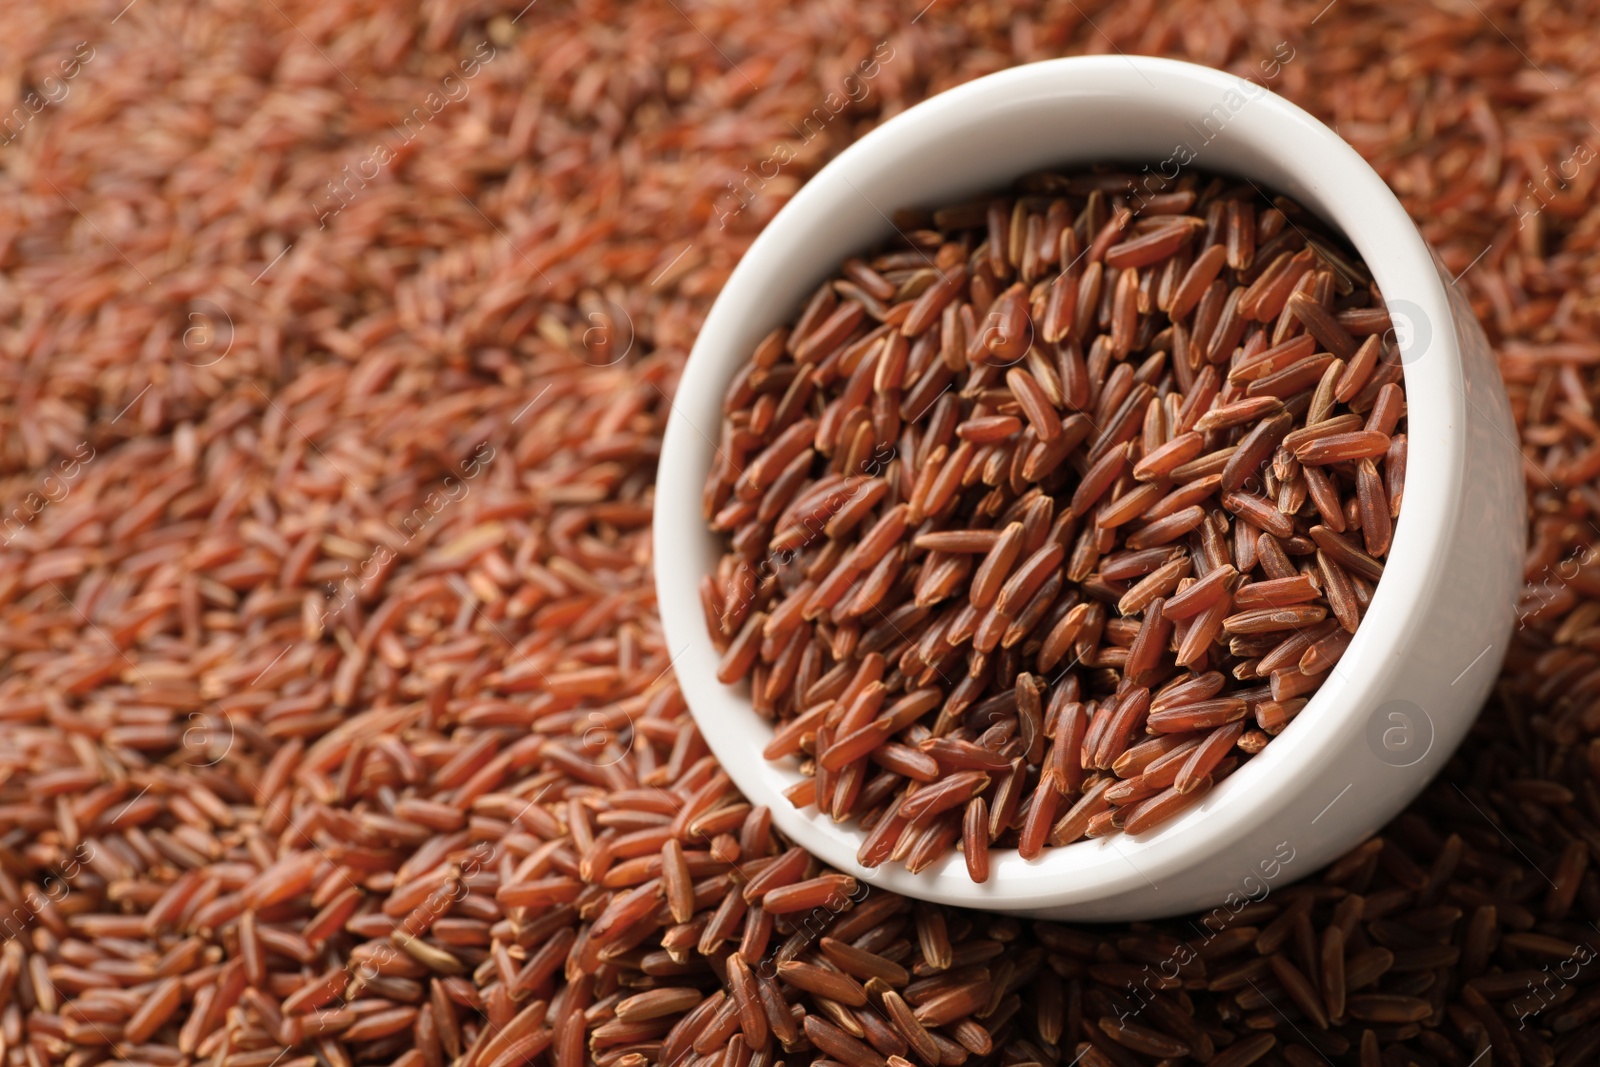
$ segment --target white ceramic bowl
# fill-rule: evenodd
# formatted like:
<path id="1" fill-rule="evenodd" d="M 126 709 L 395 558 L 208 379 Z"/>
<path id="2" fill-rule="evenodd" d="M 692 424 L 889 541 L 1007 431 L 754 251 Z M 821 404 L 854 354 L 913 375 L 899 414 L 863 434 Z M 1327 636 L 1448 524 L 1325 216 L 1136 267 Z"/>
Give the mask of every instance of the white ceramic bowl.
<path id="1" fill-rule="evenodd" d="M 1311 873 L 1383 826 L 1440 770 L 1469 727 L 1498 671 L 1512 625 L 1525 536 L 1521 461 L 1507 399 L 1482 330 L 1395 197 L 1353 149 L 1309 114 L 1252 82 L 1192 64 L 1138 57 L 1101 56 L 1041 62 L 988 76 L 930 99 L 885 123 L 839 155 L 797 193 L 752 245 L 709 313 L 684 372 L 665 437 L 655 503 L 655 566 L 663 625 L 690 708 L 714 753 L 752 802 L 769 805 L 780 829 L 824 861 L 869 883 L 917 898 L 1000 911 L 1083 920 L 1147 919 L 1252 899 Z M 1372 270 L 1396 320 L 1409 406 L 1407 494 L 1387 566 L 1368 614 L 1337 669 L 1291 726 L 1190 811 L 1155 831 L 1055 847 L 1030 863 L 1011 851 L 994 853 L 989 882 L 973 885 L 957 852 L 916 876 L 893 864 L 869 872 L 853 862 L 863 834 L 813 811 L 798 812 L 780 792 L 799 779 L 793 763 L 767 763 L 760 754 L 772 730 L 751 711 L 744 687 L 725 687 L 714 678 L 718 657 L 704 626 L 696 585 L 714 567 L 721 548 L 700 517 L 701 490 L 719 437 L 724 386 L 768 330 L 792 317 L 815 286 L 849 255 L 870 250 L 890 236 L 896 208 L 942 206 L 1010 183 L 1031 170 L 1114 161 L 1186 161 L 1195 167 L 1239 175 L 1297 200 L 1347 235 Z"/>

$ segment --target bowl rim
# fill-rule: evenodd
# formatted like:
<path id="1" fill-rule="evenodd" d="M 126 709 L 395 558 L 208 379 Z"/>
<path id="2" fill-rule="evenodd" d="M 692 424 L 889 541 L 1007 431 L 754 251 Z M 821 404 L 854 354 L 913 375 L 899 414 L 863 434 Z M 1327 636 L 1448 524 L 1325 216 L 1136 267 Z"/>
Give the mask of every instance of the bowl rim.
<path id="1" fill-rule="evenodd" d="M 1227 850 L 1232 839 L 1259 822 L 1261 810 L 1281 809 L 1321 758 L 1365 729 L 1366 711 L 1403 662 L 1413 626 L 1446 576 L 1449 540 L 1465 475 L 1466 427 L 1462 354 L 1446 289 L 1429 247 L 1393 193 L 1353 147 L 1297 105 L 1236 75 L 1181 61 L 1123 54 L 1046 60 L 993 73 L 934 96 L 882 123 L 839 154 L 803 186 L 758 235 L 723 287 L 699 332 L 677 387 L 659 461 L 653 542 L 658 608 L 684 696 L 712 752 L 751 803 L 768 805 L 779 830 L 825 862 L 881 888 L 940 903 L 1008 909 L 1090 903 L 1179 876 L 1198 860 Z M 1327 202 L 1319 213 L 1357 249 L 1391 306 L 1406 300 L 1429 331 L 1408 330 L 1399 340 L 1408 404 L 1407 510 L 1397 523 L 1383 581 L 1339 668 L 1283 733 L 1187 812 L 1145 835 L 1120 835 L 1049 849 L 1030 862 L 1010 850 L 994 850 L 988 882 L 972 884 L 956 850 L 915 876 L 894 862 L 869 870 L 854 862 L 862 831 L 790 805 L 780 789 L 801 779 L 792 761 L 769 762 L 745 748 L 752 723 L 770 736 L 771 728 L 750 711 L 748 698 L 714 679 L 717 656 L 705 628 L 694 568 L 680 565 L 688 546 L 714 538 L 700 517 L 701 486 L 715 445 L 683 409 L 689 402 L 714 413 L 707 426 L 721 428 L 721 400 L 728 380 L 750 351 L 729 352 L 727 334 L 743 303 L 757 303 L 794 242 L 806 242 L 820 212 L 868 169 L 954 122 L 1046 97 L 1064 105 L 1114 93 L 1148 109 L 1177 110 L 1194 90 L 1222 94 L 1248 87 L 1250 103 L 1227 129 L 1253 144 L 1271 136 L 1304 161 L 1282 165 Z M 789 317 L 780 307 L 772 323 Z"/>

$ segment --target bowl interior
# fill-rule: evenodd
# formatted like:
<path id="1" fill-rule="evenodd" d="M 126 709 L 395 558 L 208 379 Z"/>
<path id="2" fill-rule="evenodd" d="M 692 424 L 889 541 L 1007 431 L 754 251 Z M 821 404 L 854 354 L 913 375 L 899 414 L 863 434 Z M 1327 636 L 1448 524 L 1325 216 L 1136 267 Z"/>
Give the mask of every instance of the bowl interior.
<path id="1" fill-rule="evenodd" d="M 1399 646 L 1410 621 L 1439 579 L 1437 541 L 1460 475 L 1451 461 L 1461 450 L 1460 371 L 1444 288 L 1425 244 L 1393 195 L 1355 151 L 1309 115 L 1254 83 L 1191 64 L 1137 57 L 1105 56 L 1052 61 L 1008 70 L 942 94 L 894 118 L 849 148 L 804 186 L 754 243 L 717 301 L 697 341 L 674 402 L 657 483 L 656 578 L 667 639 L 686 694 L 710 746 L 747 797 L 770 806 L 781 829 L 828 863 L 894 891 L 943 902 L 1017 908 L 1088 900 L 1137 889 L 1178 872 L 1198 853 L 1223 849 L 1247 817 L 1293 789 L 1297 774 L 1337 737 L 1362 729 L 1361 711 L 1396 665 L 1391 657 L 1367 654 Z M 1081 842 L 1024 862 L 1014 851 L 994 852 L 989 882 L 973 886 L 956 852 L 915 877 L 892 863 L 867 873 L 853 862 L 862 834 L 815 812 L 798 813 L 780 792 L 800 779 L 792 765 L 766 763 L 760 754 L 772 730 L 750 710 L 746 693 L 715 681 L 717 655 L 705 631 L 696 583 L 714 568 L 722 547 L 701 521 L 699 495 L 719 438 L 723 389 L 763 335 L 791 316 L 845 257 L 875 248 L 894 233 L 891 213 L 902 207 L 937 207 L 1003 188 L 1028 171 L 1132 160 L 1170 176 L 1189 167 L 1232 174 L 1293 198 L 1342 232 L 1365 260 L 1390 305 L 1403 300 L 1432 327 L 1431 358 L 1407 363 L 1409 453 L 1406 505 L 1374 603 L 1340 665 L 1293 724 L 1190 811 L 1149 834 Z M 1401 333 L 1402 354 L 1415 338 Z"/>

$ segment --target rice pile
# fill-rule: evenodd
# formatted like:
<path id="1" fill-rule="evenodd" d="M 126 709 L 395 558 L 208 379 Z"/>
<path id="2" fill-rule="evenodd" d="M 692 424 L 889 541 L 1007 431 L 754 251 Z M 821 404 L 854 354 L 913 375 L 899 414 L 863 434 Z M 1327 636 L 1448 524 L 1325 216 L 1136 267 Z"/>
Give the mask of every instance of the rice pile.
<path id="1" fill-rule="evenodd" d="M 1600 1057 L 1600 885 L 1588 859 L 1600 842 L 1600 610 L 1596 302 L 1594 5 L 933 4 L 686 5 L 224 2 L 202 7 L 61 1 L 5 9 L 0 161 L 0 1033 L 6 1063 L 422 1064 L 1083 1063 L 1581 1065 Z M 1490 710 L 1441 783 L 1383 834 L 1307 881 L 1287 852 L 1266 892 L 1192 919 L 1087 930 L 916 905 L 819 869 L 738 797 L 689 724 L 654 613 L 648 537 L 653 467 L 678 368 L 702 314 L 748 240 L 801 180 L 867 126 L 936 90 L 1023 60 L 1107 50 L 1178 55 L 1255 77 L 1334 123 L 1401 195 L 1494 335 L 1522 430 L 1533 522 L 1523 623 Z"/>
<path id="2" fill-rule="evenodd" d="M 1023 177 L 1015 195 L 903 215 L 896 239 L 872 259 L 851 258 L 817 290 L 795 321 L 770 331 L 731 380 L 701 510 L 726 551 L 698 588 L 722 683 L 747 680 L 753 710 L 777 725 L 765 758 L 802 757 L 791 801 L 861 825 L 860 864 L 900 860 L 914 874 L 946 855 L 959 837 L 969 878 L 987 880 L 990 847 L 1015 848 L 1024 859 L 1082 838 L 1145 832 L 1181 814 L 1294 720 L 1347 649 L 1382 574 L 1405 485 L 1405 400 L 1392 320 L 1364 265 L 1295 203 L 1246 184 L 1190 171 L 1174 182 L 1103 168 Z"/>

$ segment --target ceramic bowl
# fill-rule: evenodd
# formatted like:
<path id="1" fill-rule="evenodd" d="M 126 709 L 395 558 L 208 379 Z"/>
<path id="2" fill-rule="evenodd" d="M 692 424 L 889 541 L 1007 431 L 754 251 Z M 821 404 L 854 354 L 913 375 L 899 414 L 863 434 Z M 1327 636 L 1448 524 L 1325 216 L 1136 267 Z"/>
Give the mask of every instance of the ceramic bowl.
<path id="1" fill-rule="evenodd" d="M 1251 900 L 1313 872 L 1379 829 L 1424 788 L 1465 735 L 1497 673 L 1515 617 L 1525 533 L 1521 458 L 1505 392 L 1482 329 L 1393 194 L 1352 148 L 1308 113 L 1270 92 L 1269 63 L 1256 81 L 1181 62 L 1114 55 L 1041 62 L 990 75 L 937 96 L 885 122 L 827 165 L 778 213 L 739 263 L 706 320 L 677 389 L 659 466 L 654 537 L 656 580 L 665 633 L 689 706 L 713 752 L 751 802 L 769 805 L 782 832 L 835 868 L 910 897 L 1004 912 L 1080 920 L 1146 919 Z M 997 849 L 986 884 L 972 883 L 957 852 L 915 876 L 894 863 L 866 871 L 855 862 L 862 831 L 790 804 L 781 792 L 800 779 L 793 761 L 769 763 L 760 755 L 773 731 L 750 707 L 746 688 L 720 685 L 696 589 L 722 551 L 701 517 L 701 490 L 714 456 L 725 386 L 765 333 L 793 317 L 814 288 L 848 256 L 869 251 L 892 235 L 896 209 L 940 206 L 1006 187 L 1027 172 L 1113 161 L 1164 169 L 1191 167 L 1232 174 L 1293 198 L 1346 236 L 1372 270 L 1394 318 L 1407 389 L 1409 450 L 1405 501 L 1385 571 L 1362 625 L 1335 671 L 1285 731 L 1184 815 L 1142 836 L 1114 836 L 1047 850 L 1033 862 Z"/>

